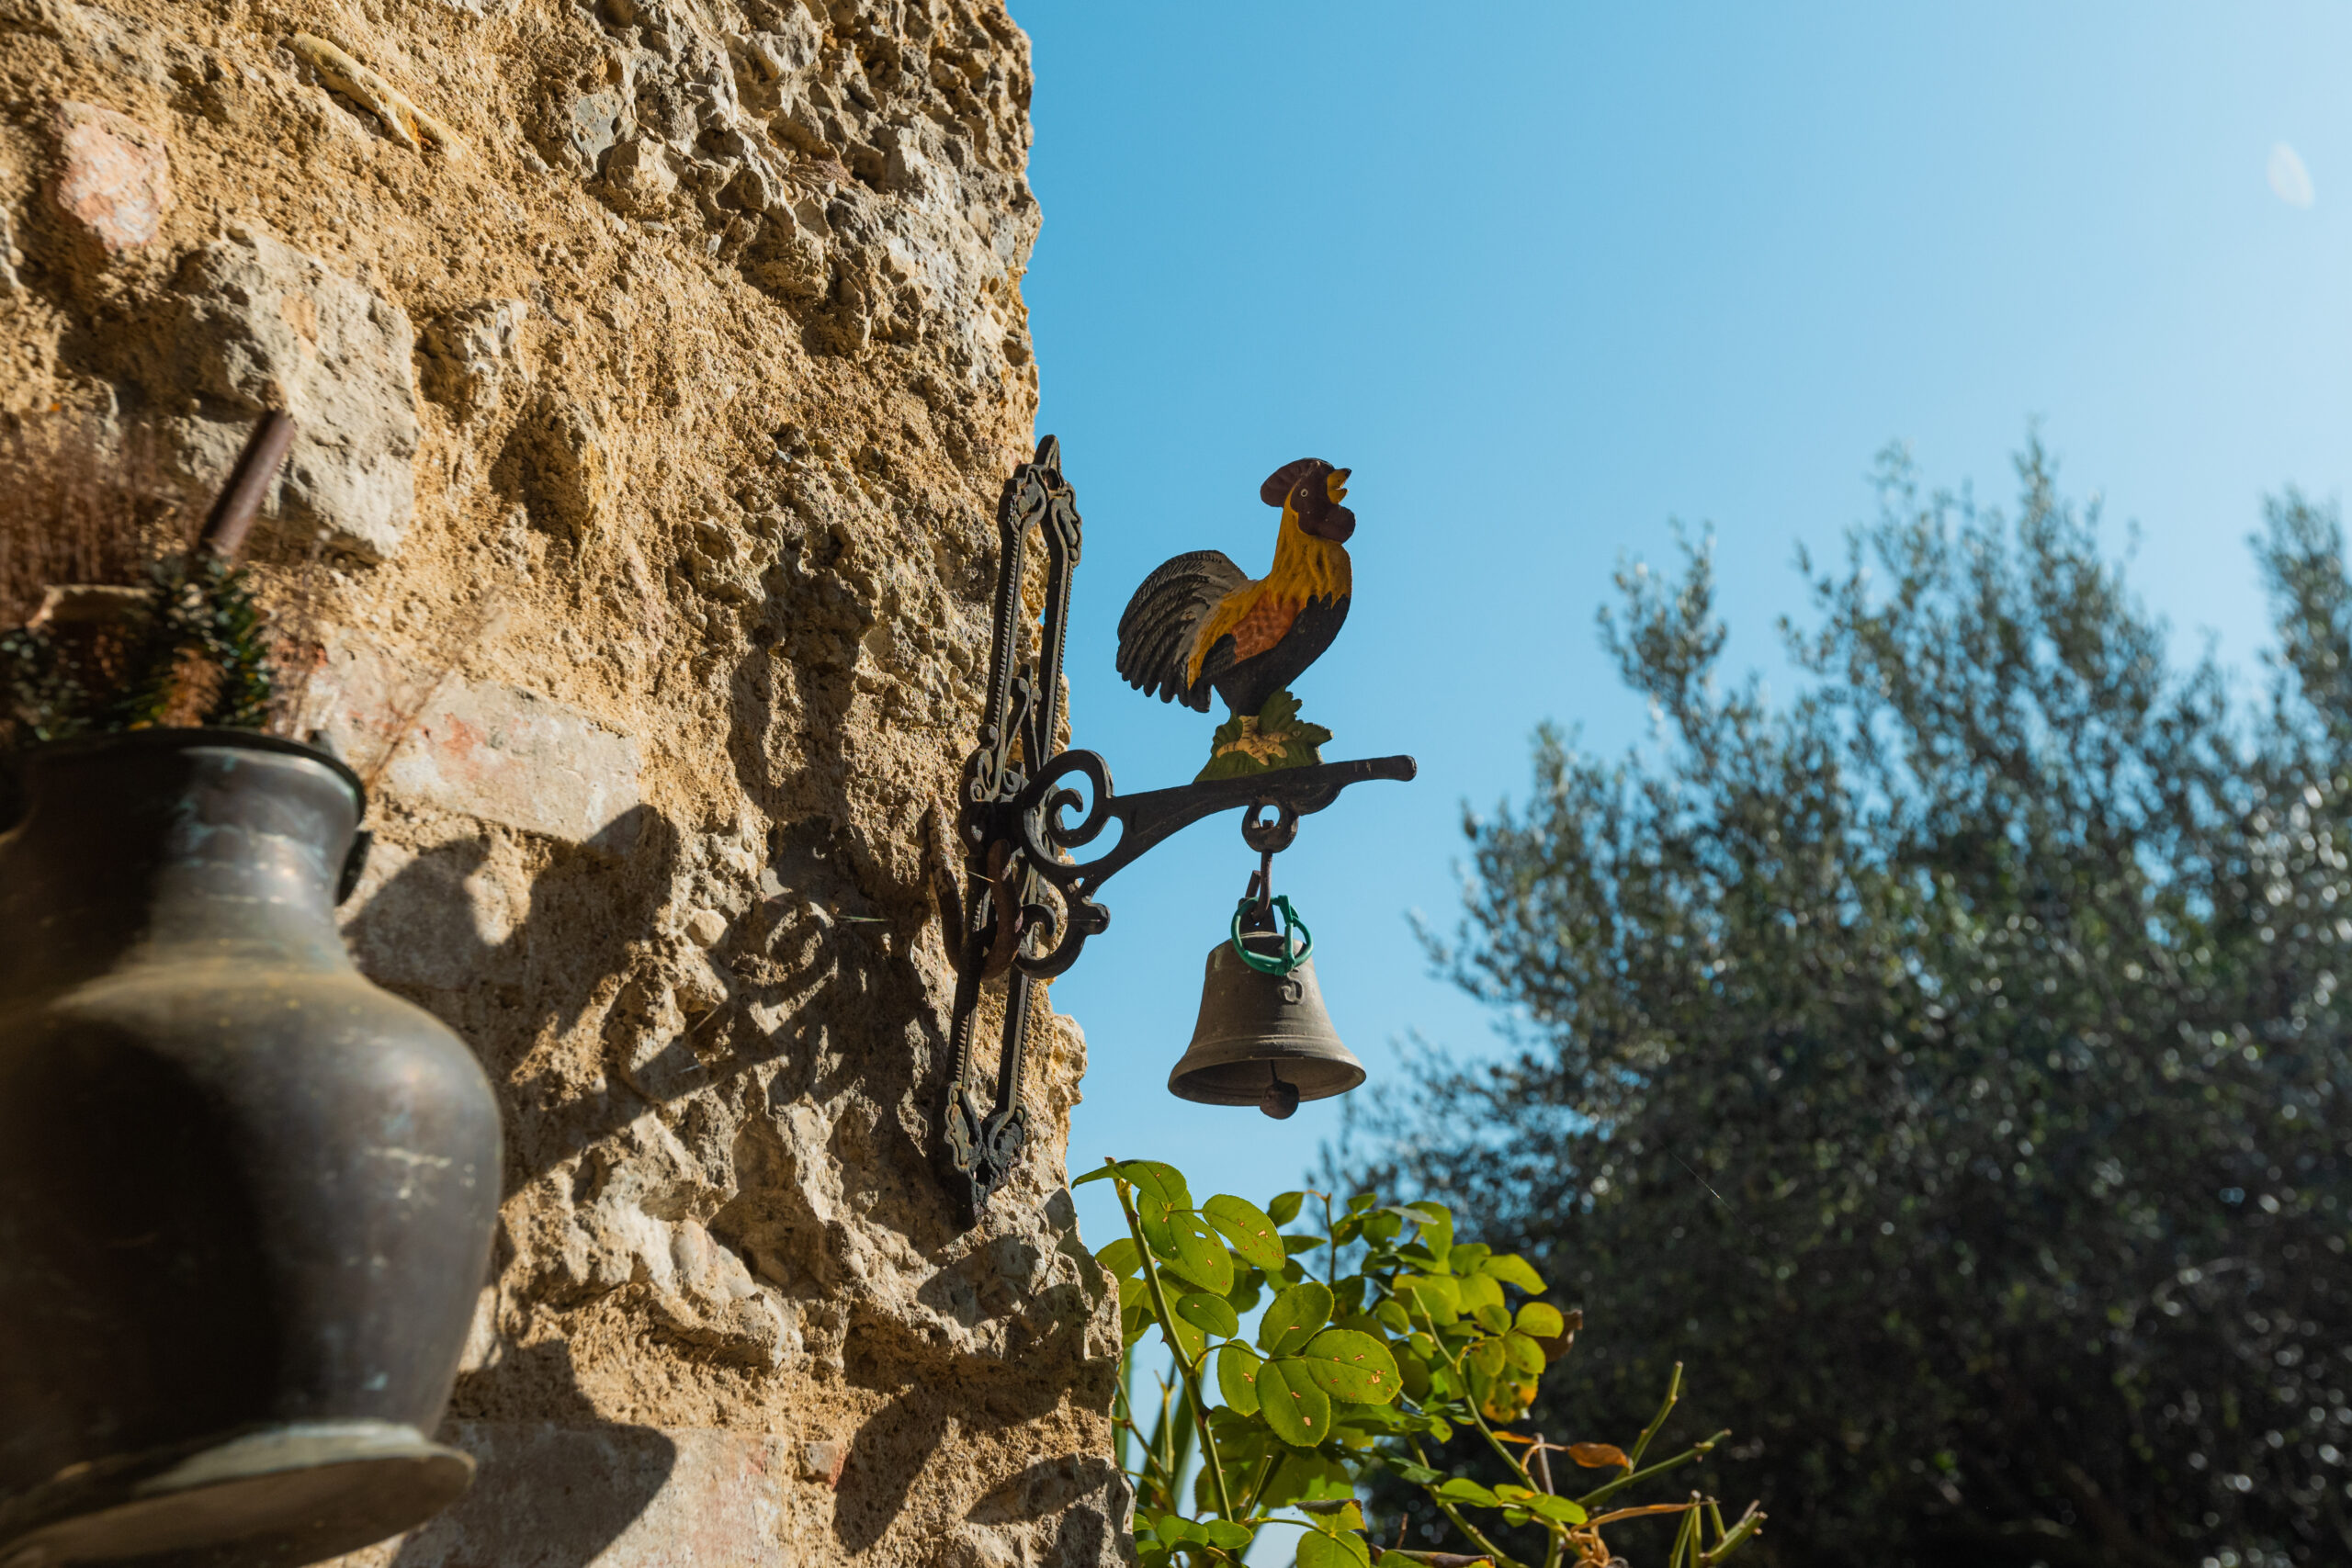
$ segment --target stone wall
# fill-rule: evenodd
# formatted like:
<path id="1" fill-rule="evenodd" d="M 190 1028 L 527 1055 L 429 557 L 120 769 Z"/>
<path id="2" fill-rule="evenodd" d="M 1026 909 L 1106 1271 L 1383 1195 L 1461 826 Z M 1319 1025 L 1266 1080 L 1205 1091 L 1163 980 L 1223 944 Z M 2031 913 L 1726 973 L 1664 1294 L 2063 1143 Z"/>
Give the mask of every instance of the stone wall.
<path id="1" fill-rule="evenodd" d="M 492 1568 L 599 1563 L 1091 1564 L 1118 1557 L 1125 1495 L 1104 1456 L 1117 1325 L 1062 1187 L 1063 1138 L 1085 1058 L 1078 1029 L 1046 1013 L 1033 1054 L 1031 1155 L 980 1229 L 959 1235 L 929 1166 L 951 984 L 927 887 L 924 822 L 974 739 L 1001 479 L 1029 448 L 1036 389 L 1018 285 L 1038 219 L 1025 182 L 1027 45 L 997 0 L 0 0 L 0 416 L 70 425 L 191 502 L 207 495 L 259 409 L 284 405 L 303 427 L 255 552 L 270 594 L 319 644 L 302 718 L 375 779 L 376 852 L 347 926 L 364 968 L 471 1041 L 503 1095 L 510 1161 L 494 1280 L 483 1291 L 449 1428 L 482 1462 L 475 1493 L 441 1521 L 349 1562 Z"/>

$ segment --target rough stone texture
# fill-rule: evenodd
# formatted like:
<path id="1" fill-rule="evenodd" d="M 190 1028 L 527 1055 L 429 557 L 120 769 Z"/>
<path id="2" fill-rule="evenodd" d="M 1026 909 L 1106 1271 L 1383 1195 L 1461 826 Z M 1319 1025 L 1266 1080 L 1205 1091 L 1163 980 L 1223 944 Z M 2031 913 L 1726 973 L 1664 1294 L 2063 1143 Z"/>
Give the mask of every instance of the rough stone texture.
<path id="1" fill-rule="evenodd" d="M 289 405 L 304 430 L 256 550 L 268 593 L 316 634 L 306 718 L 372 777 L 379 844 L 346 928 L 368 972 L 460 1030 L 503 1091 L 510 1151 L 503 1221 L 449 1429 L 483 1461 L 477 1493 L 447 1517 L 353 1564 L 850 1563 L 1044 1568 L 1117 1560 L 1125 1500 L 1106 1462 L 1115 1302 L 1077 1241 L 1061 1144 L 1085 1059 L 1076 1026 L 1041 1010 L 1027 1089 L 1036 1141 L 983 1226 L 959 1235 L 929 1166 L 951 987 L 924 867 L 925 815 L 948 795 L 978 719 L 1001 480 L 1031 446 L 1035 382 L 1018 286 L 1038 218 L 1024 179 L 1028 47 L 997 0 L 495 0 L 413 7 L 297 0 L 0 1 L 0 418 L 68 418 L 153 466 L 160 492 L 203 496 L 264 403 Z M 137 231 L 134 179 L 102 210 L 57 198 L 85 185 L 58 129 L 67 103 L 166 171 L 175 194 L 142 243 L 110 247 L 99 225 Z M 453 134 L 412 149 L 290 47 L 298 32 L 324 39 Z"/>
<path id="2" fill-rule="evenodd" d="M 424 344 L 428 389 L 460 416 L 494 411 L 503 389 L 511 382 L 528 381 L 530 373 L 522 353 L 522 329 L 529 311 L 526 300 L 491 300 L 453 311 L 437 321 Z"/>
<path id="3" fill-rule="evenodd" d="M 797 1457 L 784 1439 L 752 1433 L 618 1425 L 592 1430 L 537 1424 L 460 1422 L 447 1436 L 477 1457 L 483 1479 L 457 1507 L 400 1545 L 344 1560 L 428 1568 L 573 1568 L 589 1550 L 599 1568 L 736 1568 L 744 1562 L 815 1562 L 836 1555 L 831 1482 L 854 1458 L 838 1441 L 805 1443 Z M 1102 1494 L 1112 1479 L 1108 1460 L 1046 1460 L 981 1497 L 968 1516 L 944 1528 L 929 1560 L 944 1568 L 1058 1568 L 1100 1562 L 1109 1552 L 1099 1514 L 1071 1505 Z"/>
<path id="4" fill-rule="evenodd" d="M 599 842 L 617 853 L 632 846 L 634 831 L 614 831 L 641 806 L 639 748 L 632 738 L 616 733 L 591 716 L 526 690 L 417 670 L 398 657 L 354 640 L 332 650 L 314 682 L 312 703 L 322 717 L 315 731 L 329 748 L 346 757 L 384 757 L 380 786 L 395 797 L 574 844 Z"/>
<path id="5" fill-rule="evenodd" d="M 126 252 L 153 239 L 175 203 L 167 157 L 159 136 L 127 117 L 110 109 L 69 101 L 59 104 L 56 115 L 60 166 L 55 186 L 56 201 L 62 212 L 109 253 Z"/>
<path id="6" fill-rule="evenodd" d="M 199 248 L 182 268 L 136 372 L 146 397 L 178 413 L 164 420 L 175 471 L 187 478 L 190 502 L 202 504 L 203 478 L 232 462 L 254 417 L 266 407 L 283 408 L 298 420 L 298 440 L 264 513 L 320 538 L 329 548 L 374 563 L 396 553 L 414 511 L 413 459 L 418 447 L 413 333 L 401 307 L 333 273 L 321 262 L 255 229 L 235 224 L 227 235 Z"/>

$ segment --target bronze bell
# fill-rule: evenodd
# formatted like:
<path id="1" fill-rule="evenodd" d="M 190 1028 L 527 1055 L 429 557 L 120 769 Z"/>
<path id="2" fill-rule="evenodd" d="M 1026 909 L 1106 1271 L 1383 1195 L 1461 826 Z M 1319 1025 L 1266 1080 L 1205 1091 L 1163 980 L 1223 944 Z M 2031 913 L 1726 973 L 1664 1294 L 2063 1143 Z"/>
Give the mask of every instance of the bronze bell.
<path id="1" fill-rule="evenodd" d="M 1191 1046 L 1171 1072 L 1168 1088 L 1179 1098 L 1209 1104 L 1258 1106 L 1269 1117 L 1287 1118 L 1301 1102 L 1341 1094 L 1363 1083 L 1367 1071 L 1338 1038 L 1324 1006 L 1310 957 L 1285 975 L 1266 974 L 1246 964 L 1227 941 L 1219 942 L 1207 955 L 1202 1004 Z M 1252 953 L 1275 960 L 1286 955 L 1288 938 L 1268 931 L 1242 934 Z"/>

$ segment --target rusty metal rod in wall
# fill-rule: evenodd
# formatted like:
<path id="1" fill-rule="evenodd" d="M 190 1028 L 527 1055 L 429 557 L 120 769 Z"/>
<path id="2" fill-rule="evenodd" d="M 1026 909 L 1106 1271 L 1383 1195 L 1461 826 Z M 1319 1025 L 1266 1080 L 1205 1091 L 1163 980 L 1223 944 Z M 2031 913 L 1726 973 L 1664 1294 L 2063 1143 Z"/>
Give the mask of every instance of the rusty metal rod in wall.
<path id="1" fill-rule="evenodd" d="M 260 507 L 285 460 L 297 429 L 296 422 L 284 411 L 269 410 L 259 419 L 209 512 L 198 538 L 198 547 L 227 561 L 233 561 L 242 551 Z"/>

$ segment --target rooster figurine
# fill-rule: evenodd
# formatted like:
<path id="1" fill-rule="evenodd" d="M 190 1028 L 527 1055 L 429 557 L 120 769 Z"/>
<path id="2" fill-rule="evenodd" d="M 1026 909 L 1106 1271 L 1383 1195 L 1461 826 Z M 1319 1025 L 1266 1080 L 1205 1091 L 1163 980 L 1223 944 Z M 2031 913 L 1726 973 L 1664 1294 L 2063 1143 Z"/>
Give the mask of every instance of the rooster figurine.
<path id="1" fill-rule="evenodd" d="M 1118 626 L 1117 671 L 1132 686 L 1205 713 L 1213 689 L 1233 715 L 1215 734 L 1212 758 L 1199 778 L 1215 779 L 1316 763 L 1330 731 L 1302 721 L 1288 686 L 1328 649 L 1347 616 L 1351 590 L 1351 562 L 1345 545 L 1356 526 L 1353 512 L 1341 504 L 1350 472 L 1318 458 L 1302 458 L 1281 467 L 1262 483 L 1261 497 L 1282 512 L 1272 566 L 1265 578 L 1253 580 L 1220 551 L 1205 550 L 1178 555 L 1152 572 L 1132 597 Z"/>

